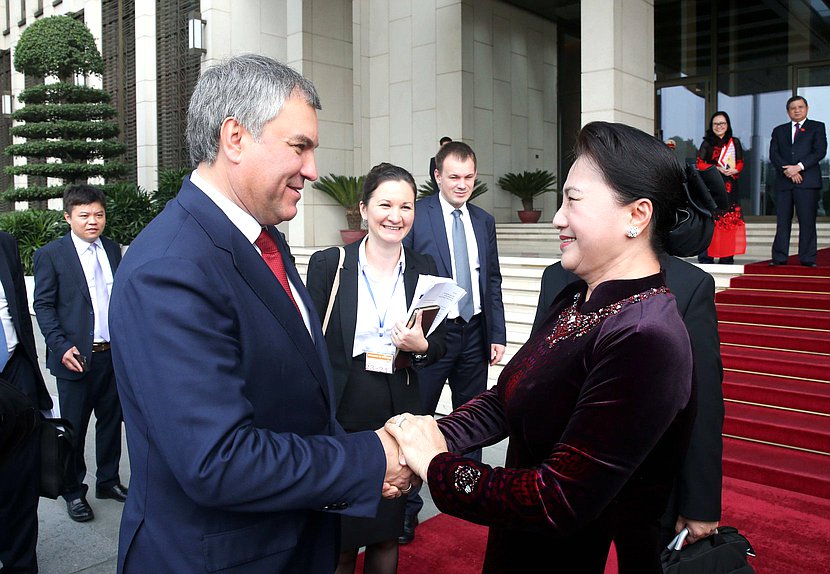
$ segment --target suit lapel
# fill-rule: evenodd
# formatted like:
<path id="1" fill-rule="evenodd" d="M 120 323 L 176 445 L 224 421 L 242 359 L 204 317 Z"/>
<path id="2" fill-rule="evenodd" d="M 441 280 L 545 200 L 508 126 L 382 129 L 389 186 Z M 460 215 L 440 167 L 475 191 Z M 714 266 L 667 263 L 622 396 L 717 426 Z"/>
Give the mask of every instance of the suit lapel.
<path id="1" fill-rule="evenodd" d="M 11 259 L 7 260 L 4 256 L 0 262 L 0 279 L 11 316 L 16 330 L 20 334 L 19 319 L 17 313 L 18 308 L 16 300 L 16 293 L 11 268 Z"/>
<path id="2" fill-rule="evenodd" d="M 477 246 L 479 263 L 479 282 L 480 290 L 483 296 L 488 278 L 487 275 L 488 263 L 487 265 L 489 255 L 487 247 L 487 229 L 484 220 L 477 211 L 468 204 L 468 212 L 469 212 Z"/>
<path id="3" fill-rule="evenodd" d="M 419 276 L 419 272 L 415 267 L 414 256 L 413 258 L 412 253 L 405 249 L 406 266 L 404 272 L 404 282 L 406 302 L 408 307 L 412 305 L 412 303 Z"/>
<path id="4" fill-rule="evenodd" d="M 446 228 L 439 198 L 437 194 L 430 196 L 432 200 L 428 205 L 428 215 L 434 237 L 435 242 L 440 258 L 440 262 L 435 262 L 442 264 L 444 268 L 446 277 L 452 277 L 452 268 L 449 245 Z"/>
<path id="5" fill-rule="evenodd" d="M 358 256 L 360 242 L 345 246 L 345 257 L 342 272 L 340 279 L 338 311 L 344 350 L 350 358 L 353 349 L 356 328 L 357 312 L 358 291 L 357 287 L 359 266 Z M 355 301 L 355 305 L 343 304 L 344 301 L 349 302 Z"/>
<path id="6" fill-rule="evenodd" d="M 70 235 L 71 231 L 63 237 L 61 241 L 61 248 L 63 251 L 63 256 L 68 263 L 68 268 L 69 272 L 76 283 L 84 298 L 91 307 L 92 303 L 89 291 L 89 287 L 80 260 L 79 256 L 74 243 Z"/>

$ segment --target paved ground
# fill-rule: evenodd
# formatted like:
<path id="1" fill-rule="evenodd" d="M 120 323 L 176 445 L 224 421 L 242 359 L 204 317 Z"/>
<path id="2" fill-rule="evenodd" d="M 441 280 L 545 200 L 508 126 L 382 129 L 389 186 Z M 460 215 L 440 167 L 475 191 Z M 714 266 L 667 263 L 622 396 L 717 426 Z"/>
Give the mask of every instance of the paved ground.
<path id="1" fill-rule="evenodd" d="M 113 574 L 116 570 L 118 532 L 123 505 L 113 500 L 99 500 L 94 497 L 95 472 L 94 451 L 94 417 L 88 430 L 85 453 L 89 472 L 86 482 L 90 489 L 88 500 L 95 513 L 95 519 L 85 523 L 75 523 L 68 517 L 63 499 L 53 500 L 41 498 L 39 508 L 39 526 L 38 557 L 41 574 Z M 50 392 L 56 396 L 57 392 L 54 377 L 44 368 L 45 352 L 43 339 L 33 318 L 39 358 Z M 499 465 L 504 462 L 505 442 L 484 450 L 483 458 L 487 463 Z M 122 438 L 123 450 L 121 465 L 121 480 L 128 487 L 130 476 L 129 459 L 127 453 L 126 440 Z M 425 506 L 420 515 L 421 521 L 438 513 L 426 492 L 425 497 Z"/>

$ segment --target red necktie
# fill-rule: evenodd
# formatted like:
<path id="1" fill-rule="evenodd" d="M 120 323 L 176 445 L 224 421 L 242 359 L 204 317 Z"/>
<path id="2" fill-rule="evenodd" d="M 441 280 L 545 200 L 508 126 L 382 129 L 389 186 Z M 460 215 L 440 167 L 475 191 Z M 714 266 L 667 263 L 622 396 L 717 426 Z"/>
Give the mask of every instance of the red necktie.
<path id="1" fill-rule="evenodd" d="M 280 283 L 296 308 L 299 309 L 290 287 L 284 265 L 283 259 L 278 247 L 272 236 L 263 228 L 255 243 L 260 250 L 263 258 L 266 263 Z"/>

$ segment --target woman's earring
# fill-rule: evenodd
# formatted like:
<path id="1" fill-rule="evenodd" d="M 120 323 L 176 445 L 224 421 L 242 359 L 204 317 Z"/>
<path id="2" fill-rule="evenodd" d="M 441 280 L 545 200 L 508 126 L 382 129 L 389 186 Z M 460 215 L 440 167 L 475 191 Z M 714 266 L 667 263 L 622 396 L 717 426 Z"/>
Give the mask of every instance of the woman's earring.
<path id="1" fill-rule="evenodd" d="M 639 234 L 640 231 L 638 226 L 631 225 L 627 227 L 626 232 L 626 236 L 629 238 L 636 238 Z"/>

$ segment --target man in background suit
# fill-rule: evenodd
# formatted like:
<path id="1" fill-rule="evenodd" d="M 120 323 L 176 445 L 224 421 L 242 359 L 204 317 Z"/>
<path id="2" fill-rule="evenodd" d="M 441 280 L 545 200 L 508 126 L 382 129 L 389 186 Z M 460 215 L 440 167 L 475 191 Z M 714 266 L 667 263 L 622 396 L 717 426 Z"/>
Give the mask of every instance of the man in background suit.
<path id="1" fill-rule="evenodd" d="M 292 261 L 286 242 L 274 226 L 295 217 L 305 181 L 318 179 L 314 153 L 318 144 L 317 111 L 321 106 L 314 85 L 291 68 L 266 57 L 246 53 L 203 71 L 190 100 L 186 137 L 195 169 L 160 215 L 132 243 L 119 270 L 113 294 L 111 318 L 115 368 L 125 416 L 132 474 L 131 492 L 122 515 L 117 571 L 158 573 L 211 572 L 257 573 L 333 572 L 337 563 L 339 514 L 374 517 L 381 491 L 391 497 L 410 487 L 411 472 L 400 465 L 397 444 L 382 430 L 346 434 L 336 421 L 331 369 L 318 315 Z"/>
<path id="2" fill-rule="evenodd" d="M 24 393 L 37 410 L 50 410 L 53 405 L 39 367 L 23 271 L 16 241 L 11 235 L 0 231 L 0 318 L 3 340 L 0 344 L 0 377 Z M 40 481 L 40 434 L 36 430 L 22 442 L 6 461 L 0 464 L 0 571 L 4 574 L 38 572 L 36 549 L 38 527 L 37 515 Z"/>
<path id="3" fill-rule="evenodd" d="M 437 152 L 435 175 L 440 192 L 417 201 L 413 227 L 402 243 L 412 250 L 432 256 L 436 263 L 439 276 L 453 278 L 463 289 L 469 281 L 468 294 L 449 311 L 447 322 L 446 353 L 439 361 L 421 370 L 420 381 L 424 412 L 435 413 L 444 384 L 448 380 L 452 394 L 452 405 L 455 409 L 487 389 L 488 366 L 497 364 L 505 353 L 506 331 L 494 217 L 468 201 L 473 192 L 477 171 L 477 161 L 474 151 L 464 142 L 447 142 Z M 398 542 L 407 543 L 413 539 L 418 513 L 423 503 L 417 492 L 409 497 L 404 533 Z M 480 459 L 480 450 L 469 455 Z M 461 268 L 458 264 L 459 257 L 465 262 Z"/>
<path id="4" fill-rule="evenodd" d="M 687 329 L 693 350 L 697 412 L 685 458 L 661 524 L 662 539 L 666 545 L 685 526 L 691 531 L 688 540 L 692 542 L 705 536 L 717 526 L 721 514 L 722 458 L 722 431 L 724 412 L 722 388 L 723 374 L 717 327 L 717 316 L 714 301 L 715 287 L 713 277 L 696 266 L 675 257 L 664 255 L 660 259 L 669 289 L 675 296 L 678 310 Z M 533 332 L 537 331 L 543 323 L 551 304 L 564 287 L 579 278 L 566 270 L 558 262 L 546 268 L 543 274 Z"/>
<path id="5" fill-rule="evenodd" d="M 70 232 L 38 250 L 34 257 L 35 290 L 33 308 L 47 347 L 47 366 L 56 379 L 62 417 L 70 421 L 75 431 L 76 445 L 68 467 L 61 493 L 66 502 L 69 517 L 78 522 L 93 520 L 95 514 L 86 499 L 87 486 L 84 482 L 86 474 L 84 451 L 86 431 L 93 410 L 96 418 L 96 498 L 124 502 L 128 489 L 120 483 L 121 433 L 122 414 L 113 371 L 107 315 L 113 278 L 121 260 L 121 252 L 118 244 L 102 236 L 106 223 L 106 199 L 101 189 L 85 184 L 68 186 L 63 195 L 64 217 L 70 227 Z"/>
<path id="6" fill-rule="evenodd" d="M 777 221 L 776 232 L 772 247 L 772 259 L 769 265 L 784 265 L 788 260 L 793 211 L 794 207 L 799 221 L 798 255 L 802 266 L 816 267 L 817 238 L 816 223 L 819 194 L 822 187 L 822 181 L 819 163 L 825 156 L 827 151 L 825 123 L 807 119 L 808 107 L 806 99 L 800 96 L 793 96 L 787 102 L 787 111 L 791 121 L 774 128 L 770 143 L 769 158 L 776 171 L 775 186 L 776 214 Z"/>
<path id="7" fill-rule="evenodd" d="M 429 174 L 434 193 L 438 193 L 439 189 L 437 181 L 435 176 L 436 166 L 435 156 L 430 158 Z M 445 144 L 454 141 L 448 136 L 443 136 L 439 141 L 439 148 L 444 146 Z"/>

